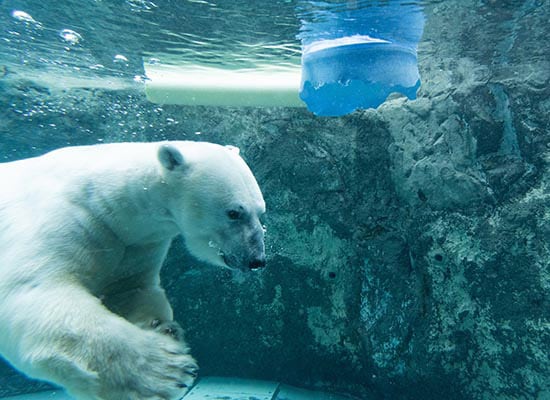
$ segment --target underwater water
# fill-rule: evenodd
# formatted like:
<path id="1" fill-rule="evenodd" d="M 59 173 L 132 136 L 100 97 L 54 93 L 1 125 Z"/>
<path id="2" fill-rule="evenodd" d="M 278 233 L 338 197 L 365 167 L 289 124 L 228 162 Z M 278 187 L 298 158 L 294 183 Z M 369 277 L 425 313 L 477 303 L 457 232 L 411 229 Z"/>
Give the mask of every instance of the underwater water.
<path id="1" fill-rule="evenodd" d="M 265 220 L 267 267 L 259 274 L 240 274 L 201 263 L 187 254 L 183 241 L 175 240 L 160 277 L 202 375 L 264 380 L 361 399 L 550 399 L 550 53 L 549 38 L 550 0 L 453 0 L 410 2 L 421 6 L 426 19 L 418 50 L 418 66 L 422 83 L 414 101 L 395 95 L 379 107 L 336 118 L 317 117 L 302 107 L 210 107 L 151 103 L 145 95 L 146 65 L 195 65 L 230 68 L 300 68 L 300 18 L 306 18 L 303 1 L 125 0 L 58 1 L 4 0 L 0 2 L 0 162 L 33 157 L 64 146 L 127 141 L 194 140 L 237 145 L 260 183 L 267 205 Z M 0 398 L 52 389 L 47 383 L 30 380 L 0 359 Z M 373 2 L 359 1 L 307 2 L 320 7 L 369 7 Z"/>

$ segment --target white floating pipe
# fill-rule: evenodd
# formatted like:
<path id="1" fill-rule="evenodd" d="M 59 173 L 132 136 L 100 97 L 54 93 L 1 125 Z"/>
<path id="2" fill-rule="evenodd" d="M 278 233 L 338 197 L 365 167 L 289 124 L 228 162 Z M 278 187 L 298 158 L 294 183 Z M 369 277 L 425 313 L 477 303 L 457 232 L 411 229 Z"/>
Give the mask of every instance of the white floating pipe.
<path id="1" fill-rule="evenodd" d="M 299 97 L 301 74 L 300 68 L 273 69 L 257 69 L 233 70 L 218 68 L 206 68 L 194 66 L 177 66 L 149 65 L 145 64 L 145 69 L 147 80 L 145 86 L 146 95 L 149 101 L 160 104 L 195 105 L 213 106 L 258 107 L 306 107 Z"/>

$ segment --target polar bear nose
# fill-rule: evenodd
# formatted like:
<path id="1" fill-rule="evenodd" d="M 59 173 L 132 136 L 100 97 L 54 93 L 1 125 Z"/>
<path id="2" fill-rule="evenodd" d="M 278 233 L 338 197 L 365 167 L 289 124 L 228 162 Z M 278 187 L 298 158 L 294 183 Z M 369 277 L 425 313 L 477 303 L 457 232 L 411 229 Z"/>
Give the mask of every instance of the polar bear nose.
<path id="1" fill-rule="evenodd" d="M 251 260 L 249 264 L 249 269 L 254 270 L 265 267 L 266 263 L 265 255 L 261 257 L 256 259 Z"/>

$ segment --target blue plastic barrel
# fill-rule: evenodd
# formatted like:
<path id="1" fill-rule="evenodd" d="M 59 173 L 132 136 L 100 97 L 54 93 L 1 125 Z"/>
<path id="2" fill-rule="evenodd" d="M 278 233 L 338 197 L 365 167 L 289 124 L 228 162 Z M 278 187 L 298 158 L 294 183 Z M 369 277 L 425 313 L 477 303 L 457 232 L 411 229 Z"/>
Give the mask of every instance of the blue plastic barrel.
<path id="1" fill-rule="evenodd" d="M 416 2 L 409 0 L 357 1 L 328 2 L 306 1 L 302 2 L 298 11 L 302 23 L 299 37 L 302 43 L 302 77 L 300 97 L 306 104 L 309 110 L 319 116 L 338 116 L 350 113 L 357 109 L 376 108 L 392 93 L 398 92 L 414 100 L 421 82 L 417 62 L 417 46 L 422 35 L 425 18 L 421 6 Z"/>

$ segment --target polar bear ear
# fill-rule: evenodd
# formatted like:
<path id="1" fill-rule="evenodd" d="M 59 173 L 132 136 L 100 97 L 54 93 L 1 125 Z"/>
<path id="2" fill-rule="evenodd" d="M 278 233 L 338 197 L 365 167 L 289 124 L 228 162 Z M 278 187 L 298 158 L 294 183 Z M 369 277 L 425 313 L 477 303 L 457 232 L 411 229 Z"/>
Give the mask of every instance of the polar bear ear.
<path id="1" fill-rule="evenodd" d="M 175 147 L 169 144 L 161 144 L 158 150 L 158 159 L 162 166 L 168 170 L 173 170 L 178 167 L 182 166 L 184 164 L 184 160 L 183 156 L 179 150 Z"/>
<path id="2" fill-rule="evenodd" d="M 240 149 L 237 147 L 230 145 L 226 145 L 225 147 L 231 151 L 237 154 L 241 153 L 240 152 Z"/>

